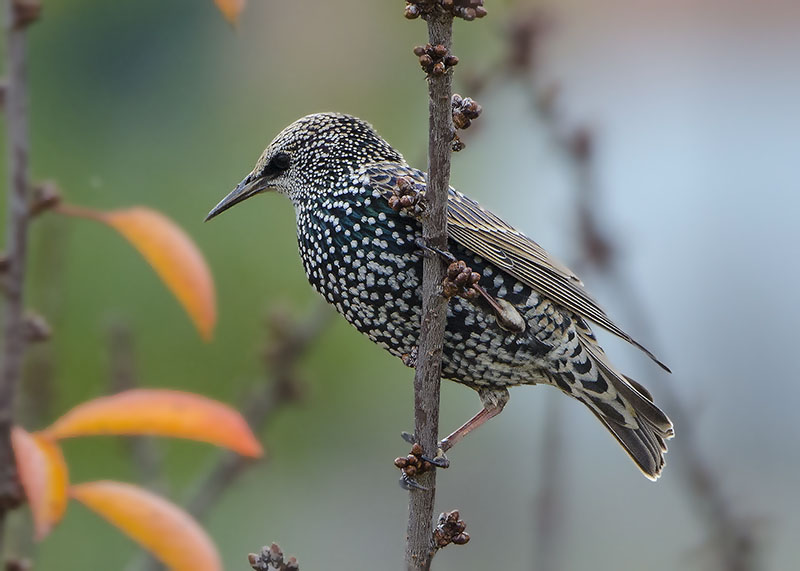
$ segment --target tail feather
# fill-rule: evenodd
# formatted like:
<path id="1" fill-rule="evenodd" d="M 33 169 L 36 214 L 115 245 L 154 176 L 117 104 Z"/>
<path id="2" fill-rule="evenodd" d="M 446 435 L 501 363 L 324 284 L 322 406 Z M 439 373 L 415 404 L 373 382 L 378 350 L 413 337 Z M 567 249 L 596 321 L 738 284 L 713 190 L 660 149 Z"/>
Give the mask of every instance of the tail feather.
<path id="1" fill-rule="evenodd" d="M 649 479 L 655 481 L 660 475 L 665 464 L 664 454 L 667 449 L 663 438 L 655 433 L 651 427 L 645 425 L 635 429 L 629 428 L 612 421 L 598 413 L 592 408 L 598 418 L 606 427 L 623 447 L 645 476 Z"/>
<path id="2" fill-rule="evenodd" d="M 665 441 L 674 435 L 672 423 L 666 415 L 654 405 L 648 393 L 637 390 L 638 383 L 631 383 L 629 378 L 616 374 L 601 365 L 601 374 L 617 393 L 617 398 L 621 400 L 635 424 L 629 422 L 621 423 L 615 418 L 603 413 L 601 407 L 587 403 L 592 410 L 619 442 L 648 479 L 654 480 L 659 477 L 665 464 L 664 454 L 668 450 Z M 597 396 L 591 395 L 589 400 L 607 398 L 607 395 Z"/>
<path id="3" fill-rule="evenodd" d="M 606 392 L 596 393 L 588 390 L 582 391 L 578 398 L 586 404 L 619 442 L 648 479 L 657 480 L 665 464 L 664 455 L 667 450 L 665 441 L 674 435 L 672 422 L 653 402 L 652 396 L 643 386 L 613 369 L 602 351 L 593 340 L 583 337 L 582 344 L 594 365 L 595 374 L 604 380 L 609 388 Z"/>

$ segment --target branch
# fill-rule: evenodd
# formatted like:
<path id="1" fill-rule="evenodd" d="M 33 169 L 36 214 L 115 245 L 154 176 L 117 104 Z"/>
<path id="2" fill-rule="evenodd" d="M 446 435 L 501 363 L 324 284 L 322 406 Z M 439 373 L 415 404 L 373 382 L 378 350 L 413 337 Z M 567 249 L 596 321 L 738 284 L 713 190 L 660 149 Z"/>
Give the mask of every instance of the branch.
<path id="1" fill-rule="evenodd" d="M 447 300 L 441 295 L 441 284 L 445 276 L 446 266 L 438 255 L 425 255 L 423 265 L 422 294 L 422 315 L 417 362 L 414 384 L 415 432 L 416 440 L 429 455 L 438 449 L 438 434 L 441 364 L 446 318 Z M 450 156 L 453 133 L 451 101 L 452 89 L 452 77 L 450 73 L 429 75 L 429 143 L 426 217 L 422 220 L 423 238 L 427 246 L 443 250 L 447 249 L 446 210 L 450 171 Z M 435 470 L 431 470 L 419 476 L 419 484 L 425 488 L 412 490 L 409 495 L 409 514 L 407 532 L 406 563 L 407 569 L 429 569 L 433 554 L 432 539 L 432 525 L 435 495 Z M 441 10 L 434 10 L 427 17 L 430 45 L 444 45 L 449 52 L 452 42 L 452 14 Z"/>
<path id="2" fill-rule="evenodd" d="M 16 396 L 21 377 L 23 356 L 26 346 L 26 330 L 23 298 L 27 250 L 29 168 L 28 168 L 29 146 L 27 108 L 26 52 L 26 27 L 37 17 L 36 3 L 6 0 L 5 12 L 6 30 L 6 70 L 5 97 L 8 162 L 8 186 L 7 233 L 5 259 L 5 304 L 2 345 L 0 352 L 2 363 L 0 370 L 0 546 L 2 541 L 6 512 L 20 502 L 22 496 L 17 477 L 15 460 L 10 441 L 10 432 L 13 421 Z"/>

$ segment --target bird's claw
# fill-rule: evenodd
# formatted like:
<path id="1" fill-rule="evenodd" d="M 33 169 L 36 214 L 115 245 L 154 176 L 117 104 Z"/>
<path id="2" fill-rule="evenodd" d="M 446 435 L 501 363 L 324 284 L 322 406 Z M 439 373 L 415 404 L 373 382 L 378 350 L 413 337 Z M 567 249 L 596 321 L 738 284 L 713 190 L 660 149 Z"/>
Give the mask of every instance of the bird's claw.
<path id="1" fill-rule="evenodd" d="M 416 481 L 415 476 L 439 468 L 443 469 L 449 467 L 450 463 L 445 455 L 442 447 L 438 447 L 435 457 L 430 457 L 423 454 L 423 449 L 417 441 L 414 435 L 406 432 L 400 433 L 403 439 L 412 444 L 411 452 L 406 457 L 399 457 L 395 459 L 394 464 L 402 473 L 399 484 L 406 490 L 423 489 L 427 489 Z"/>
<path id="2" fill-rule="evenodd" d="M 425 461 L 430 463 L 433 467 L 438 468 L 444 469 L 449 468 L 450 464 L 449 460 L 444 453 L 443 449 L 441 447 L 437 449 L 437 453 L 435 457 L 431 458 L 424 455 L 420 456 L 421 459 Z"/>
<path id="3" fill-rule="evenodd" d="M 440 468 L 449 468 L 450 462 L 445 453 L 451 446 L 448 440 L 446 438 L 439 442 L 436 454 L 433 458 L 423 455 L 418 456 L 421 459 L 430 463 L 434 466 Z M 418 442 L 415 434 L 404 431 L 401 434 L 401 438 L 412 446 Z"/>
<path id="4" fill-rule="evenodd" d="M 449 263 L 453 263 L 457 261 L 457 260 L 453 254 L 445 250 L 432 246 L 428 245 L 425 239 L 421 237 L 418 237 L 415 242 L 418 247 L 424 252 L 431 253 L 435 254 L 441 257 L 445 262 Z"/>
<path id="5" fill-rule="evenodd" d="M 428 489 L 417 482 L 417 480 L 403 472 L 399 481 L 399 485 L 404 489 L 408 491 L 417 490 L 426 490 Z"/>

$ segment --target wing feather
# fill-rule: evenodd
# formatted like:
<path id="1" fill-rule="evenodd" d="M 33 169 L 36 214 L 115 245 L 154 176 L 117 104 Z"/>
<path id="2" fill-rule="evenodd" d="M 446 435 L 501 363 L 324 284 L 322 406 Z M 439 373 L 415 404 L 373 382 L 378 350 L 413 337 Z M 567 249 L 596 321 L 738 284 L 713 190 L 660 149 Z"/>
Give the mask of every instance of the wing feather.
<path id="1" fill-rule="evenodd" d="M 670 370 L 648 350 L 613 322 L 595 300 L 586 291 L 581 281 L 571 270 L 554 258 L 535 242 L 474 201 L 450 187 L 448 201 L 448 234 L 453 240 L 496 265 L 533 289 L 569 311 L 597 324 L 640 349 L 665 370 Z M 365 174 L 369 183 L 388 199 L 392 194 L 398 177 L 408 177 L 420 185 L 424 192 L 425 174 L 417 169 L 395 163 L 380 163 L 367 167 Z"/>

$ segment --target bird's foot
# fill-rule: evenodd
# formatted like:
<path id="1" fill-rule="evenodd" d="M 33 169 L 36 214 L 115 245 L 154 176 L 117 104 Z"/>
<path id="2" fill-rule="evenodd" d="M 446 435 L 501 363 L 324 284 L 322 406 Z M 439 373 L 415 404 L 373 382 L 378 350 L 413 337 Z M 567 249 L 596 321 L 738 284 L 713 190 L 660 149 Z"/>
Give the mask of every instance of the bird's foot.
<path id="1" fill-rule="evenodd" d="M 449 459 L 445 456 L 442 447 L 438 448 L 435 456 L 431 458 L 423 453 L 422 446 L 415 442 L 414 436 L 403 431 L 402 438 L 408 442 L 412 443 L 412 447 L 410 453 L 404 457 L 399 457 L 394 460 L 395 466 L 402 471 L 400 482 L 401 487 L 408 490 L 417 489 L 426 489 L 416 481 L 415 477 L 428 471 L 438 468 L 444 469 L 449 467 L 450 463 Z"/>
<path id="2" fill-rule="evenodd" d="M 436 247 L 428 245 L 425 239 L 421 237 L 418 237 L 415 242 L 416 245 L 422 252 L 439 256 L 444 261 L 448 263 L 453 263 L 457 261 L 456 257 L 448 251 L 440 249 Z"/>
<path id="3" fill-rule="evenodd" d="M 445 453 L 451 446 L 447 438 L 439 442 L 436 455 L 432 458 L 430 458 L 424 455 L 419 455 L 422 459 L 431 463 L 434 467 L 443 468 L 448 468 L 450 464 L 449 460 L 445 455 Z M 410 444 L 412 444 L 412 453 L 416 451 L 413 447 L 418 445 L 415 434 L 403 431 L 401 434 L 401 438 Z"/>

